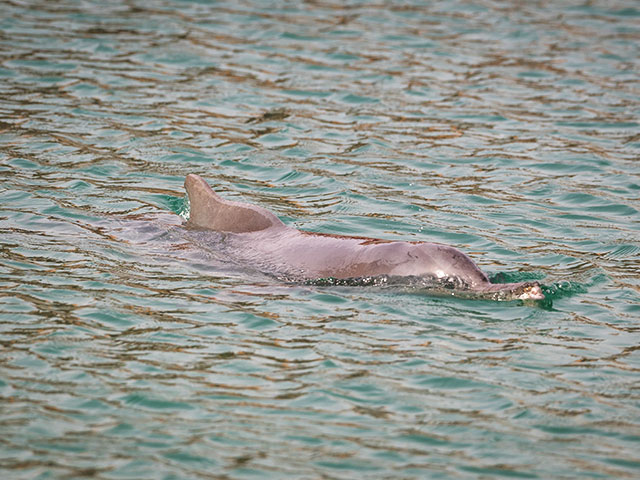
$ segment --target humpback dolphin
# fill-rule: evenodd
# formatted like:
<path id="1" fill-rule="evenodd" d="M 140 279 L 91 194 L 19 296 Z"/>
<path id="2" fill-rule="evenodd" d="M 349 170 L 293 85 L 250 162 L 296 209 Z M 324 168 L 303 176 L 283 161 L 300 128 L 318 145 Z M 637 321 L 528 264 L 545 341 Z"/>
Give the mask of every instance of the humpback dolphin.
<path id="1" fill-rule="evenodd" d="M 545 298 L 538 282 L 492 284 L 488 278 L 468 256 L 456 248 L 442 244 L 421 242 L 392 241 L 361 237 L 326 234 L 303 231 L 287 226 L 275 215 L 262 207 L 240 202 L 225 200 L 215 193 L 203 178 L 195 174 L 188 174 L 184 185 L 189 198 L 190 212 L 187 227 L 216 231 L 223 235 L 226 247 L 236 260 L 288 280 L 309 282 L 330 280 L 333 285 L 367 284 L 357 279 L 384 279 L 387 283 L 421 285 L 434 293 L 495 300 L 540 300 Z"/>

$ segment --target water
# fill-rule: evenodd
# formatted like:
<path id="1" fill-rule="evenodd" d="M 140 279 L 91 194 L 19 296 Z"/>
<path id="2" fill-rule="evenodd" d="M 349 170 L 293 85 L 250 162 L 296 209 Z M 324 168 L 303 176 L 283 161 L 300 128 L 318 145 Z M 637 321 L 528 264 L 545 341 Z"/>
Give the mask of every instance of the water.
<path id="1" fill-rule="evenodd" d="M 0 23 L 0 398 L 0 466 L 3 478 L 167 478 L 639 478 L 640 472 L 639 322 L 640 318 L 640 97 L 638 48 L 640 10 L 635 2 L 308 2 L 25 2 L 4 1 Z M 189 241 L 179 226 L 186 206 L 181 182 L 189 171 L 203 175 L 224 197 L 262 205 L 299 228 L 323 232 L 449 243 L 469 253 L 483 269 L 503 282 L 535 278 L 544 284 L 551 303 L 537 306 L 443 298 L 366 287 L 293 285 L 229 264 L 223 253 Z"/>

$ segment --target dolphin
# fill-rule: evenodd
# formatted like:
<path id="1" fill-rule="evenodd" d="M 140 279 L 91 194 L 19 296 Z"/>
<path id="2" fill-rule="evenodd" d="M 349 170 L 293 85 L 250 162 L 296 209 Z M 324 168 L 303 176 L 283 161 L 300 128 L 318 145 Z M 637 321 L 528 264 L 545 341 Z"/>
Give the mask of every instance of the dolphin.
<path id="1" fill-rule="evenodd" d="M 217 195 L 203 178 L 195 174 L 187 174 L 184 184 L 189 200 L 188 228 L 214 231 L 222 234 L 226 249 L 234 259 L 285 280 L 322 284 L 342 285 L 393 284 L 418 285 L 433 293 L 494 300 L 541 300 L 545 298 L 538 282 L 492 284 L 488 278 L 468 256 L 456 248 L 438 243 L 393 241 L 363 237 L 328 234 L 303 231 L 287 226 L 273 213 L 259 206 L 224 199 Z"/>

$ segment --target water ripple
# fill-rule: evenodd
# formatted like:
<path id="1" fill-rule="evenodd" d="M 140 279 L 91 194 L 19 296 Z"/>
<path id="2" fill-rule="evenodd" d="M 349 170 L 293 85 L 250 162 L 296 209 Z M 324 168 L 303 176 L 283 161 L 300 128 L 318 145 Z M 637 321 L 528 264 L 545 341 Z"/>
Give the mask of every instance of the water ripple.
<path id="1" fill-rule="evenodd" d="M 69 2 L 5 2 L 0 27 L 0 318 L 1 470 L 7 478 L 277 477 L 282 478 L 478 478 L 502 476 L 536 478 L 638 477 L 638 322 L 640 307 L 638 60 L 638 7 L 630 1 L 517 4 L 506 2 L 265 2 Z M 263 205 L 297 228 L 333 233 L 453 244 L 469 253 L 497 281 L 539 280 L 553 303 L 518 307 L 386 289 L 286 284 L 231 261 L 215 234 L 189 235 L 179 226 L 187 211 L 182 183 L 189 172 L 201 173 L 224 197 Z"/>

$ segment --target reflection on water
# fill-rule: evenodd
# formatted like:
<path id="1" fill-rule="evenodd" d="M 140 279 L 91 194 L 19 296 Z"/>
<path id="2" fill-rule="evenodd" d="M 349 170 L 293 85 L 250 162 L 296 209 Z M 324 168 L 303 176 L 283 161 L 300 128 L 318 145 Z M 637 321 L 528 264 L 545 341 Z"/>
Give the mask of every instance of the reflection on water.
<path id="1" fill-rule="evenodd" d="M 634 2 L 324 2 L 19 2 L 4 1 L 0 29 L 0 386 L 1 403 L 0 468 L 6 478 L 265 478 L 488 478 L 510 476 L 533 478 L 634 478 L 638 476 L 638 324 L 640 309 L 638 41 L 640 9 Z M 230 268 L 223 251 L 195 245 L 179 233 L 185 174 L 200 173 L 225 197 L 262 205 L 301 229 L 381 238 L 446 242 L 462 249 L 499 280 L 540 279 L 554 296 L 552 308 L 521 307 L 359 288 L 288 285 L 248 270 Z"/>

